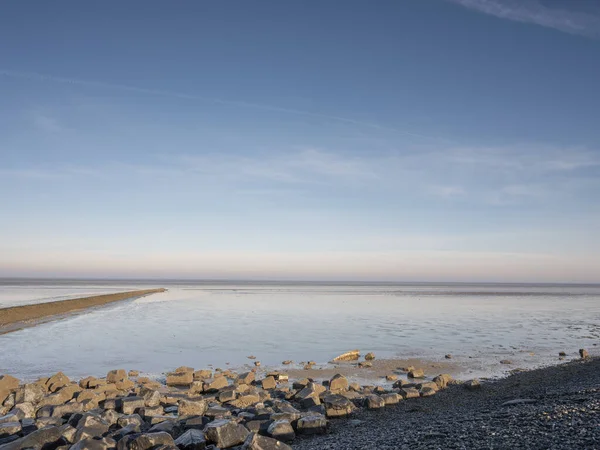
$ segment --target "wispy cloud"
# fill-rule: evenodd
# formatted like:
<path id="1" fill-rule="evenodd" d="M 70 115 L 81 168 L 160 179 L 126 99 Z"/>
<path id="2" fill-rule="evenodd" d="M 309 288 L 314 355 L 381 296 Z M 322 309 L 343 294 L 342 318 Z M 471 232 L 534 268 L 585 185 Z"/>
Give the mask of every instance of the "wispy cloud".
<path id="1" fill-rule="evenodd" d="M 595 38 L 600 38 L 600 13 L 596 3 L 595 10 L 591 9 L 595 5 L 591 2 L 586 2 L 589 7 L 587 11 L 581 11 L 573 9 L 574 6 L 581 6 L 581 2 L 565 1 L 564 5 L 571 9 L 562 9 L 546 6 L 542 1 L 536 0 L 446 0 L 464 7 L 505 19 L 526 23 L 531 23 L 541 26 L 558 30 L 563 32 Z"/>
<path id="2" fill-rule="evenodd" d="M 63 127 L 62 127 L 57 119 L 49 115 L 38 112 L 33 113 L 33 123 L 36 129 L 46 132 L 51 133 L 57 133 L 63 131 Z"/>
<path id="3" fill-rule="evenodd" d="M 386 126 L 372 122 L 358 120 L 351 118 L 321 113 L 266 104 L 216 98 L 197 95 L 168 90 L 146 88 L 123 84 L 56 76 L 31 72 L 24 72 L 0 68 L 0 76 L 27 80 L 58 83 L 71 85 L 124 91 L 147 95 L 168 97 L 245 108 L 309 117 L 348 124 L 368 129 L 392 132 L 414 138 L 440 142 L 449 142 L 446 138 L 415 132 L 409 130 Z"/>

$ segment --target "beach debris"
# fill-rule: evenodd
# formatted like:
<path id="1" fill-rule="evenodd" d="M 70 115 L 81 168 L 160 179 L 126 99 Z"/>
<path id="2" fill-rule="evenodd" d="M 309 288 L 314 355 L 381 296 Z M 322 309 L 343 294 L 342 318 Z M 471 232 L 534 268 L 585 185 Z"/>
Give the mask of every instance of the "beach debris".
<path id="1" fill-rule="evenodd" d="M 352 350 L 347 352 L 346 352 L 336 357 L 332 360 L 333 362 L 350 361 L 355 361 L 359 359 L 360 355 L 360 351 L 358 350 Z"/>
<path id="2" fill-rule="evenodd" d="M 364 358 L 368 361 L 371 361 L 375 359 L 375 354 L 371 352 L 370 352 L 366 354 Z"/>
<path id="3" fill-rule="evenodd" d="M 587 359 L 590 358 L 589 352 L 585 349 L 579 349 L 579 353 L 581 358 L 583 359 Z"/>
<path id="4" fill-rule="evenodd" d="M 452 359 L 452 355 L 450 354 L 446 354 L 445 357 L 445 359 Z"/>

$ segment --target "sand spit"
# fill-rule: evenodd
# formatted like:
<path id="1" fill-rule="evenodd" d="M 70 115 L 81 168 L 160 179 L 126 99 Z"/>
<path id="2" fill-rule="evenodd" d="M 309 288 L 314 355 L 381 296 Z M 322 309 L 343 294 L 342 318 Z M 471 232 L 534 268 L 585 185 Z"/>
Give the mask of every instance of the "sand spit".
<path id="1" fill-rule="evenodd" d="M 69 314 L 95 307 L 102 306 L 112 303 L 161 292 L 165 292 L 165 288 L 153 289 L 130 291 L 118 293 L 93 296 L 82 298 L 43 303 L 30 305 L 26 305 L 4 308 L 0 308 L 0 334 L 3 334 L 64 317 Z"/>

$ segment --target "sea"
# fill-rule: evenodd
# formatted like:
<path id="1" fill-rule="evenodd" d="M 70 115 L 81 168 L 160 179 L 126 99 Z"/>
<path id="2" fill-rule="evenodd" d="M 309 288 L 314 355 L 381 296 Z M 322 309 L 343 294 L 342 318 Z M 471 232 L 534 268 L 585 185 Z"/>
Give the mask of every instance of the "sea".
<path id="1" fill-rule="evenodd" d="M 352 349 L 375 353 L 378 358 L 417 359 L 442 362 L 448 353 L 460 368 L 460 378 L 500 377 L 515 369 L 529 369 L 559 363 L 558 352 L 565 351 L 568 360 L 578 357 L 578 349 L 585 348 L 593 355 L 600 352 L 600 285 L 423 283 L 362 283 L 134 280 L 44 280 L 0 279 L 0 308 L 138 289 L 165 287 L 168 291 L 85 311 L 62 319 L 0 335 L 0 371 L 28 380 L 62 371 L 70 376 L 105 375 L 107 371 L 116 368 L 135 369 L 155 378 L 181 365 L 199 368 L 239 368 L 249 365 L 248 356 L 255 356 L 263 366 L 278 368 L 285 359 L 299 362 L 311 360 L 323 365 L 339 354 Z M 511 365 L 501 364 L 502 360 L 511 360 Z"/>

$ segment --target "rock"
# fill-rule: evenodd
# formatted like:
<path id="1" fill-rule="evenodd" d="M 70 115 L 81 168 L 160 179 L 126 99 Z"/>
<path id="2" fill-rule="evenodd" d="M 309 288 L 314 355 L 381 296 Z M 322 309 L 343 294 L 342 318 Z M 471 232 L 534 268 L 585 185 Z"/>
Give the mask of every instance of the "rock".
<path id="1" fill-rule="evenodd" d="M 122 369 L 117 369 L 119 370 L 112 370 L 108 372 L 106 377 L 106 381 L 110 383 L 116 383 L 123 380 L 127 379 L 127 375 L 126 371 Z"/>
<path id="2" fill-rule="evenodd" d="M 437 388 L 435 388 L 428 386 L 423 386 L 419 391 L 420 396 L 422 397 L 426 397 L 431 396 L 436 394 L 437 390 Z"/>
<path id="3" fill-rule="evenodd" d="M 204 432 L 206 440 L 215 443 L 215 445 L 221 449 L 229 448 L 243 443 L 247 437 L 249 432 L 244 426 L 239 424 L 232 420 L 217 420 L 208 424 L 205 428 Z"/>
<path id="4" fill-rule="evenodd" d="M 407 376 L 410 378 L 424 378 L 425 376 L 423 369 L 417 369 L 413 368 L 413 369 L 409 371 Z"/>
<path id="5" fill-rule="evenodd" d="M 0 446 L 0 450 L 17 450 L 32 449 L 39 450 L 49 448 L 53 448 L 59 445 L 59 441 L 61 441 L 62 437 L 63 428 L 56 426 L 50 426 L 35 431 L 22 438 L 18 439 L 6 444 Z"/>
<path id="6" fill-rule="evenodd" d="M 0 406 L 5 401 L 11 392 L 15 391 L 18 387 L 20 383 L 18 379 L 9 375 L 0 375 Z"/>
<path id="7" fill-rule="evenodd" d="M 433 383 L 434 381 L 440 389 L 445 389 L 448 385 L 453 379 L 452 378 L 449 374 L 440 374 L 433 379 Z"/>
<path id="8" fill-rule="evenodd" d="M 366 354 L 364 358 L 368 361 L 371 361 L 375 359 L 375 354 L 371 352 L 370 352 Z"/>
<path id="9" fill-rule="evenodd" d="M 369 395 L 367 395 L 365 399 L 365 405 L 368 409 L 373 410 L 383 408 L 386 404 L 384 399 L 377 395 L 373 394 Z"/>
<path id="10" fill-rule="evenodd" d="M 327 430 L 328 423 L 326 418 L 320 414 L 310 414 L 300 418 L 297 423 L 297 429 L 299 434 L 304 434 L 308 435 L 317 434 L 325 434 Z"/>
<path id="11" fill-rule="evenodd" d="M 236 399 L 236 393 L 234 389 L 224 389 L 219 392 L 218 397 L 219 402 L 223 403 L 232 401 Z"/>
<path id="12" fill-rule="evenodd" d="M 167 375 L 166 382 L 167 386 L 174 386 L 172 387 L 181 386 L 190 386 L 194 380 L 193 372 L 174 372 Z"/>
<path id="13" fill-rule="evenodd" d="M 235 379 L 234 384 L 236 385 L 240 385 L 245 384 L 250 385 L 255 379 L 255 373 L 253 372 L 246 372 L 241 374 Z"/>
<path id="14" fill-rule="evenodd" d="M 35 418 L 36 409 L 32 403 L 27 402 L 25 403 L 21 403 L 12 408 L 11 413 L 15 414 L 20 421 L 26 418 Z"/>
<path id="15" fill-rule="evenodd" d="M 185 416 L 202 416 L 207 410 L 208 406 L 206 400 L 200 399 L 180 399 L 178 403 L 178 413 L 180 417 Z"/>
<path id="16" fill-rule="evenodd" d="M 261 383 L 263 389 L 272 389 L 276 388 L 277 384 L 275 379 L 273 376 L 269 376 L 264 379 L 263 379 Z"/>
<path id="17" fill-rule="evenodd" d="M 202 431 L 194 429 L 190 429 L 182 434 L 175 442 L 178 448 L 182 450 L 204 450 L 206 447 L 206 440 Z"/>
<path id="18" fill-rule="evenodd" d="M 105 450 L 115 448 L 116 442 L 112 439 L 107 437 L 100 440 L 90 439 L 84 439 L 71 446 L 69 450 Z"/>
<path id="19" fill-rule="evenodd" d="M 129 415 L 125 415 L 118 418 L 116 423 L 122 428 L 132 425 L 140 432 L 143 426 L 145 426 L 145 422 L 139 414 L 131 414 Z"/>
<path id="20" fill-rule="evenodd" d="M 397 375 L 393 374 L 389 374 L 385 377 L 387 381 L 396 381 L 398 379 Z"/>
<path id="21" fill-rule="evenodd" d="M 381 395 L 381 397 L 385 403 L 386 406 L 391 405 L 398 404 L 399 402 L 402 398 L 399 394 L 395 393 L 385 393 Z"/>
<path id="22" fill-rule="evenodd" d="M 43 385 L 36 383 L 28 383 L 18 388 L 15 394 L 15 399 L 16 403 L 22 403 L 26 402 L 36 404 L 42 400 L 46 393 L 46 389 Z"/>
<path id="23" fill-rule="evenodd" d="M 445 359 L 452 359 L 452 355 L 450 354 L 446 354 L 445 357 Z"/>
<path id="24" fill-rule="evenodd" d="M 266 436 L 262 436 L 256 433 L 249 434 L 242 447 L 242 450 L 292 450 L 292 448 L 288 445 L 275 439 Z"/>
<path id="25" fill-rule="evenodd" d="M 293 364 L 293 361 L 291 360 L 286 360 L 281 363 L 284 365 L 288 365 Z"/>
<path id="26" fill-rule="evenodd" d="M 355 408 L 352 402 L 343 396 L 333 394 L 335 395 L 329 395 L 324 398 L 324 403 L 326 415 L 328 417 L 346 417 L 351 414 Z"/>
<path id="27" fill-rule="evenodd" d="M 64 387 L 70 385 L 70 380 L 63 372 L 58 372 L 47 380 L 45 384 L 47 390 L 51 392 L 55 392 Z"/>
<path id="28" fill-rule="evenodd" d="M 481 385 L 478 379 L 474 379 L 467 381 L 464 383 L 464 387 L 469 390 L 473 391 L 478 390 L 481 388 Z"/>
<path id="29" fill-rule="evenodd" d="M 372 363 L 369 361 L 362 361 L 364 362 L 359 362 L 358 365 L 359 368 L 368 368 L 372 367 Z"/>
<path id="30" fill-rule="evenodd" d="M 228 386 L 228 382 L 226 378 L 222 376 L 212 379 L 204 380 L 203 385 L 203 391 L 209 393 L 218 391 L 218 390 Z"/>
<path id="31" fill-rule="evenodd" d="M 71 384 L 58 390 L 54 393 L 50 395 L 44 397 L 38 404 L 38 408 L 44 406 L 49 405 L 54 406 L 63 404 L 67 402 L 73 398 L 75 394 L 81 391 L 81 388 L 75 384 Z"/>
<path id="32" fill-rule="evenodd" d="M 254 405 L 260 402 L 260 397 L 257 395 L 243 395 L 245 396 L 241 396 L 237 399 L 229 403 L 229 404 L 235 408 L 239 408 L 242 409 L 247 408 L 252 405 Z"/>
<path id="33" fill-rule="evenodd" d="M 585 349 L 579 349 L 579 353 L 581 358 L 583 359 L 587 359 L 590 358 L 589 352 Z"/>
<path id="34" fill-rule="evenodd" d="M 0 437 L 4 437 L 12 435 L 19 433 L 22 429 L 21 423 L 19 421 L 16 421 L 12 422 L 8 422 L 0 423 Z"/>
<path id="35" fill-rule="evenodd" d="M 121 411 L 125 414 L 130 415 L 128 414 L 133 414 L 141 408 L 145 407 L 145 402 L 144 398 L 136 396 L 131 397 L 126 397 L 121 399 Z"/>
<path id="36" fill-rule="evenodd" d="M 355 361 L 359 359 L 360 355 L 360 354 L 359 350 L 352 350 L 347 352 L 346 352 L 338 356 L 333 359 L 333 362 L 350 361 Z"/>
<path id="37" fill-rule="evenodd" d="M 340 374 L 335 374 L 329 382 L 329 387 L 330 391 L 334 393 L 339 393 L 348 390 L 349 386 L 348 381 L 346 377 Z"/>
<path id="38" fill-rule="evenodd" d="M 3 416 L 0 416 L 0 424 L 10 422 L 17 422 L 20 420 L 15 413 L 9 413 Z"/>
<path id="39" fill-rule="evenodd" d="M 295 436 L 295 433 L 293 428 L 289 421 L 285 420 L 277 420 L 269 425 L 267 432 L 269 435 L 275 439 L 286 442 L 290 442 L 294 440 Z"/>
<path id="40" fill-rule="evenodd" d="M 404 387 L 400 389 L 400 394 L 406 399 L 417 398 L 421 397 L 419 392 L 416 388 L 412 387 Z"/>
<path id="41" fill-rule="evenodd" d="M 117 443 L 117 450 L 146 450 L 153 449 L 161 445 L 165 445 L 175 447 L 175 443 L 171 435 L 165 432 L 156 432 L 158 433 L 137 434 L 125 436 Z"/>
<path id="42" fill-rule="evenodd" d="M 198 370 L 193 373 L 194 380 L 203 380 L 208 379 L 212 377 L 212 371 L 208 370 Z"/>
<path id="43" fill-rule="evenodd" d="M 152 408 L 160 406 L 161 396 L 159 392 L 155 390 L 148 389 L 140 392 L 142 396 L 144 402 L 144 406 Z"/>
<path id="44" fill-rule="evenodd" d="M 562 351 L 560 353 L 559 351 L 559 356 L 561 357 L 565 357 L 567 356 L 566 352 Z"/>
<path id="45" fill-rule="evenodd" d="M 502 360 L 501 359 L 500 364 L 509 365 L 513 364 L 514 363 L 510 360 L 508 360 L 504 359 L 506 360 Z"/>
<path id="46" fill-rule="evenodd" d="M 261 364 L 260 361 L 255 361 L 254 364 L 256 367 L 260 367 Z"/>

